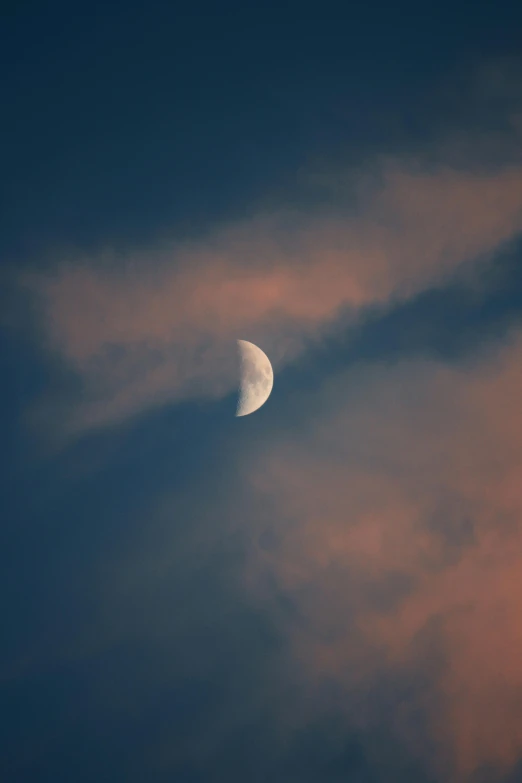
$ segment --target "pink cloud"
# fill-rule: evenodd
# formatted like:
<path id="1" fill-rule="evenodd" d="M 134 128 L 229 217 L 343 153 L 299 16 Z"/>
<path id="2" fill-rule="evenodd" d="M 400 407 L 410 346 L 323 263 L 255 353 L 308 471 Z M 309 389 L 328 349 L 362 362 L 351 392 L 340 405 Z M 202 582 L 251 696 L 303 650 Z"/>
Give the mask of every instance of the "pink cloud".
<path id="1" fill-rule="evenodd" d="M 358 367 L 340 377 L 307 402 L 308 420 L 297 432 L 272 433 L 246 462 L 246 476 L 254 492 L 252 503 L 270 498 L 277 544 L 268 550 L 258 543 L 259 530 L 252 531 L 252 548 L 245 572 L 246 583 L 275 617 L 279 616 L 272 585 L 291 600 L 300 619 L 298 623 L 282 617 L 280 625 L 312 710 L 318 709 L 314 696 L 322 681 L 335 682 L 340 702 L 346 693 L 346 711 L 351 722 L 376 720 L 379 707 L 365 701 L 365 695 L 383 675 L 425 669 L 428 684 L 415 703 L 396 706 L 399 725 L 404 708 L 421 711 L 438 748 L 434 766 L 448 764 L 454 780 L 465 781 L 481 764 L 492 763 L 507 771 L 522 755 L 522 485 L 519 474 L 522 463 L 522 336 L 516 334 L 509 345 L 456 369 L 433 362 L 402 362 L 393 367 Z M 405 735 L 415 753 L 417 740 L 410 725 Z M 352 707 L 354 688 L 358 694 L 356 715 Z"/>
<path id="2" fill-rule="evenodd" d="M 331 215 L 308 213 L 283 214 L 260 217 L 224 229 L 201 241 L 142 251 L 129 258 L 80 259 L 60 264 L 50 273 L 29 279 L 29 286 L 40 300 L 46 346 L 73 370 L 83 385 L 82 398 L 69 401 L 68 428 L 72 430 L 109 423 L 163 402 L 195 396 L 221 397 L 235 388 L 234 340 L 239 338 L 257 341 L 278 367 L 305 349 L 308 340 L 317 338 L 340 321 L 358 317 L 369 305 L 387 305 L 442 283 L 470 263 L 490 255 L 522 230 L 522 168 L 514 166 L 491 172 L 470 173 L 441 167 L 431 172 L 417 165 L 389 163 L 383 167 L 379 184 L 370 188 L 360 181 L 358 208 Z"/>

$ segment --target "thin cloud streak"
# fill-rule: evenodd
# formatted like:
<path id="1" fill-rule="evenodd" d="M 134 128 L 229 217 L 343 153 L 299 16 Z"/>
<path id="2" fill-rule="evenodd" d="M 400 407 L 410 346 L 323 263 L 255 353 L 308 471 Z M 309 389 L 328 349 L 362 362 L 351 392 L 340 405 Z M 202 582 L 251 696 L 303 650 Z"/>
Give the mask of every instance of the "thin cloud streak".
<path id="1" fill-rule="evenodd" d="M 471 263 L 488 257 L 522 231 L 522 167 L 511 166 L 492 172 L 471 173 L 443 167 L 429 171 L 418 162 L 387 161 L 371 188 L 363 177 L 353 191 L 359 194 L 357 207 L 334 215 L 298 212 L 260 216 L 222 230 L 200 242 L 143 251 L 129 258 L 80 259 L 60 264 L 49 273 L 24 280 L 39 302 L 45 346 L 71 371 L 81 387 L 81 394 L 60 403 L 60 416 L 68 432 L 103 426 L 163 403 L 190 398 L 221 398 L 232 391 L 237 381 L 233 344 L 237 337 L 259 343 L 278 369 L 301 353 L 309 341 L 318 340 L 325 331 L 360 317 L 370 305 L 388 306 L 444 282 Z M 49 414 L 44 401 L 42 415 Z"/>

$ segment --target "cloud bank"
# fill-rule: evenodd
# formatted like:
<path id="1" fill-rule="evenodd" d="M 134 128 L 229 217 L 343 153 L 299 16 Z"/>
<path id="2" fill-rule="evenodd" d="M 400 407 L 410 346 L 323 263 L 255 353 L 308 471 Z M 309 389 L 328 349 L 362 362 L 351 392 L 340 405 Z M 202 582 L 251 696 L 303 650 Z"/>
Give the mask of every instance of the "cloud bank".
<path id="1" fill-rule="evenodd" d="M 522 392 L 522 334 L 514 333 L 507 345 L 492 347 L 482 355 L 457 368 L 434 362 L 404 361 L 393 367 L 359 366 L 331 381 L 320 393 L 307 397 L 302 424 L 283 433 L 271 433 L 262 450 L 251 456 L 244 476 L 252 488 L 252 507 L 270 504 L 271 511 L 253 532 L 244 578 L 287 638 L 289 655 L 300 675 L 304 696 L 298 710 L 304 721 L 317 709 L 344 711 L 348 726 L 371 728 L 380 722 L 387 684 L 407 679 L 408 687 L 388 711 L 389 731 L 444 780 L 467 781 L 487 764 L 501 777 L 522 756 L 522 581 L 522 422 L 519 411 Z M 324 707 L 323 691 L 328 684 L 333 694 Z M 292 607 L 292 612 L 281 610 L 281 594 Z"/>
<path id="2" fill-rule="evenodd" d="M 309 730 L 327 754 L 341 754 L 354 736 L 362 749 L 368 774 L 378 781 L 405 779 L 404 757 L 417 766 L 416 780 L 501 782 L 522 758 L 522 635 L 520 631 L 522 554 L 522 426 L 519 409 L 522 390 L 522 333 L 514 331 L 506 342 L 491 344 L 458 365 L 421 359 L 355 364 L 312 392 L 294 392 L 292 412 L 233 445 L 218 476 L 192 481 L 180 492 L 152 499 L 145 520 L 132 522 L 132 536 L 118 553 L 105 554 L 92 576 L 99 605 L 93 624 L 65 656 L 98 658 L 103 650 L 139 649 L 148 662 L 140 686 L 156 694 L 175 691 L 180 682 L 216 680 L 227 685 L 201 730 L 188 731 L 182 750 L 176 747 L 177 728 L 166 726 L 150 753 L 165 773 L 177 764 L 206 771 L 227 752 L 242 771 L 258 758 L 260 773 L 277 780 L 321 780 L 326 767 L 286 775 L 281 772 L 294 763 L 292 748 Z M 114 709 L 127 709 L 127 684 L 113 693 Z M 246 758 L 236 753 L 238 737 L 250 736 Z M 339 760 L 338 776 L 354 773 L 349 761 Z"/>

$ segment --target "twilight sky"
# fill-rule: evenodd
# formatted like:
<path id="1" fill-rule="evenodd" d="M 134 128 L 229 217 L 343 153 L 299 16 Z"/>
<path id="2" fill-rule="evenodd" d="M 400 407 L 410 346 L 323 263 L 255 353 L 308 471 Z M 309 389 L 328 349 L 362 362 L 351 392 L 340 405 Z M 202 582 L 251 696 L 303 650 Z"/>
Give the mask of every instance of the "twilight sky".
<path id="1" fill-rule="evenodd" d="M 3 15 L 0 48 L 2 87 L 0 218 L 0 412 L 5 454 L 0 475 L 0 597 L 3 622 L 0 650 L 0 781 L 24 783 L 518 783 L 522 774 L 522 15 L 513 2 L 463 4 L 240 2 L 36 3 L 20 0 Z M 255 342 L 273 361 L 273 395 L 254 415 L 234 418 L 238 381 L 237 338 Z"/>

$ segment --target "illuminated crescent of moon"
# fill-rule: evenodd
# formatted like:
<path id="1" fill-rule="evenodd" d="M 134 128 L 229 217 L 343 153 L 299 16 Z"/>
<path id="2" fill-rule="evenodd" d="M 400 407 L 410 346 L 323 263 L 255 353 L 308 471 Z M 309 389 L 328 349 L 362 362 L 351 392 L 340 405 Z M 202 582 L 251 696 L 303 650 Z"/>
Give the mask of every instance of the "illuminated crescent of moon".
<path id="1" fill-rule="evenodd" d="M 273 385 L 273 372 L 271 364 L 265 353 L 258 347 L 252 343 L 242 340 L 237 340 L 241 361 L 240 388 L 236 416 L 244 416 L 253 412 L 262 406 L 270 395 Z"/>

